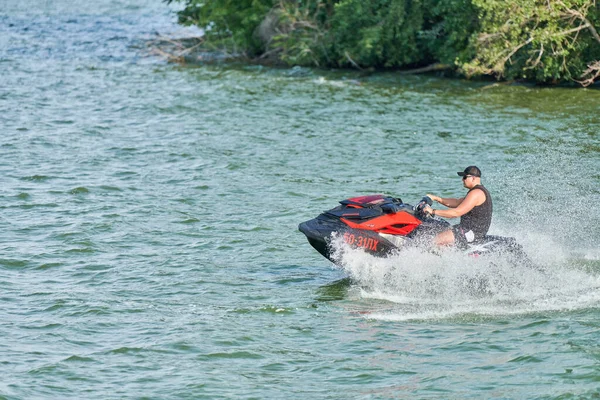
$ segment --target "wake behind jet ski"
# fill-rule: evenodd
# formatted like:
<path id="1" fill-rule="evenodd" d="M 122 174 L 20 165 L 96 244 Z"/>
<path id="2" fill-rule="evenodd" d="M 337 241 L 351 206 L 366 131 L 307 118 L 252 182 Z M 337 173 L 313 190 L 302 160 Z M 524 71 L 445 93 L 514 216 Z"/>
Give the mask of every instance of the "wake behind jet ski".
<path id="1" fill-rule="evenodd" d="M 432 200 L 427 196 L 414 206 L 404 203 L 401 199 L 378 194 L 350 198 L 339 202 L 339 206 L 324 212 L 315 218 L 300 224 L 298 229 L 305 234 L 310 244 L 321 254 L 335 263 L 330 245 L 332 238 L 336 235 L 341 235 L 344 241 L 353 248 L 359 248 L 373 255 L 383 257 L 407 247 L 431 247 L 432 239 L 439 233 L 450 228 L 449 223 L 424 212 L 427 205 L 431 206 Z M 521 258 L 526 258 L 521 246 L 513 238 L 490 235 L 486 235 L 483 239 L 472 242 L 462 249 L 471 256 L 498 253 L 515 255 Z"/>

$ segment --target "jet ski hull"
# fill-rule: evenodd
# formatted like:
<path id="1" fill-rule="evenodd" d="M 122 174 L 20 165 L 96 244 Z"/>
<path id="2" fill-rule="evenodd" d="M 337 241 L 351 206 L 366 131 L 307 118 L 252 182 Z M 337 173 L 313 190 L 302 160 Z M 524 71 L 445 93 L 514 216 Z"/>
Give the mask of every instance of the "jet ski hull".
<path id="1" fill-rule="evenodd" d="M 322 215 L 300 224 L 299 229 L 307 238 L 310 245 L 322 255 L 333 262 L 334 262 L 331 246 L 331 241 L 335 235 L 341 235 L 344 241 L 353 247 L 362 249 L 368 253 L 378 256 L 383 257 L 387 255 L 392 251 L 398 247 L 384 238 L 376 232 L 363 230 L 353 229 L 340 222 Z"/>

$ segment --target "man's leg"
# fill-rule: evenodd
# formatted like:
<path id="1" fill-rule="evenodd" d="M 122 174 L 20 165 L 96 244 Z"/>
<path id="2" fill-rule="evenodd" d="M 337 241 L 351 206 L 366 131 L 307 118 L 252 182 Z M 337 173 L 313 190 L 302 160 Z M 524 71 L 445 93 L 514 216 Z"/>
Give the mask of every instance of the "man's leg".
<path id="1" fill-rule="evenodd" d="M 438 234 L 435 238 L 434 241 L 435 245 L 440 247 L 445 246 L 450 246 L 454 245 L 455 239 L 455 238 L 454 234 L 452 230 L 448 230 Z"/>

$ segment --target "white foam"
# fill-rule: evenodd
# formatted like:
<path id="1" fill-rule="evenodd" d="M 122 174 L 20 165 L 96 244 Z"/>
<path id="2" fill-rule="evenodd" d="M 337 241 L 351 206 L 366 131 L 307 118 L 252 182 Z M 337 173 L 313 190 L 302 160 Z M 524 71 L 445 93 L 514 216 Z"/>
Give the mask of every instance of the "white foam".
<path id="1" fill-rule="evenodd" d="M 325 79 L 327 78 L 321 76 L 314 80 L 313 82 L 317 84 L 318 85 L 323 85 L 335 87 L 340 88 L 346 87 L 348 86 L 346 82 L 339 80 L 333 80 Z"/>
<path id="2" fill-rule="evenodd" d="M 407 249 L 385 258 L 379 258 L 350 247 L 339 238 L 333 238 L 332 247 L 336 260 L 360 288 L 361 298 L 382 300 L 389 303 L 381 309 L 366 314 L 367 318 L 395 321 L 441 319 L 465 315 L 490 316 L 524 314 L 538 312 L 575 310 L 600 306 L 600 277 L 588 269 L 579 267 L 570 262 L 562 249 L 543 235 L 531 235 L 526 242 L 537 250 L 531 256 L 535 263 L 544 268 L 539 270 L 499 255 L 473 258 L 460 252 L 449 250 L 438 255 L 417 249 Z"/>

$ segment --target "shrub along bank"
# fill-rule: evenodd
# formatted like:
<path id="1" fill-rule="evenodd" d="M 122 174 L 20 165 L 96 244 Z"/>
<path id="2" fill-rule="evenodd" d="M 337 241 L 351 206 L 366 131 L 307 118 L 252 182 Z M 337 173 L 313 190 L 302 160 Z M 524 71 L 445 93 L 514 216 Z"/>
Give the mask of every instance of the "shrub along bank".
<path id="1" fill-rule="evenodd" d="M 499 79 L 522 79 L 543 83 L 577 82 L 585 87 L 600 79 L 600 7 L 595 0 L 314 0 L 301 1 L 284 0 L 166 0 L 184 2 L 185 8 L 178 13 L 180 23 L 199 26 L 205 30 L 206 43 L 227 52 L 244 55 L 250 58 L 291 65 L 372 69 L 389 68 L 420 71 L 444 69 L 466 76 L 493 76 Z"/>

